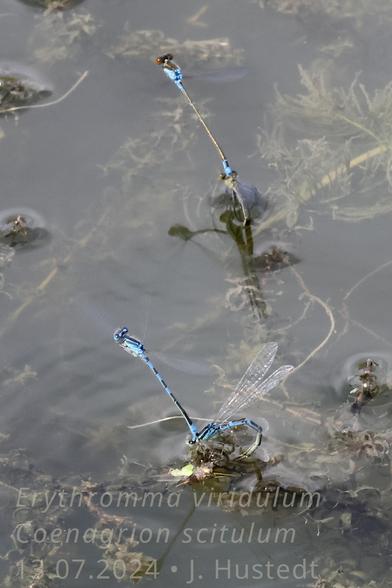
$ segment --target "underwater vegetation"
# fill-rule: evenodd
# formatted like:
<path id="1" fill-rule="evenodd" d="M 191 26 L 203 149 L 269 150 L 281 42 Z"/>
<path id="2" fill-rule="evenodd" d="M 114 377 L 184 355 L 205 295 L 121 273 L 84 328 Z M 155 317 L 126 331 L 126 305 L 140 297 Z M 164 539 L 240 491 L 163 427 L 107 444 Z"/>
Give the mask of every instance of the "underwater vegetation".
<path id="1" fill-rule="evenodd" d="M 187 242 L 200 238 L 200 242 L 214 234 L 221 238 L 225 235 L 233 240 L 241 257 L 252 262 L 251 275 L 257 276 L 257 271 L 270 272 L 275 267 L 289 267 L 307 299 L 301 321 L 314 303 L 323 308 L 330 324 L 327 335 L 297 367 L 301 367 L 329 341 L 336 329 L 335 310 L 309 290 L 298 271 L 293 268 L 285 249 L 274 245 L 257 259 L 254 250 L 254 240 L 265 231 L 285 221 L 288 229 L 292 230 L 299 226 L 299 218 L 309 201 L 321 211 L 331 214 L 334 219 L 359 221 L 391 210 L 390 192 L 386 191 L 384 199 L 374 198 L 374 188 L 383 182 L 389 190 L 391 90 L 390 84 L 370 95 L 357 76 L 348 88 L 336 88 L 331 81 L 326 81 L 322 71 L 314 73 L 300 68 L 301 81 L 307 92 L 293 97 L 278 93 L 268 121 L 273 128 L 272 132 L 260 134 L 259 147 L 263 157 L 280 178 L 274 182 L 269 191 L 278 206 L 248 228 L 248 236 L 236 220 L 233 211 L 227 210 L 220 215 L 219 224 L 209 227 L 173 224 L 168 233 Z M 308 467 L 309 452 L 313 452 L 312 465 L 325 477 L 319 479 L 320 488 L 331 480 L 342 482 L 341 489 L 365 478 L 373 466 L 378 473 L 373 485 L 377 489 L 380 479 L 387 488 L 390 483 L 390 430 L 374 433 L 353 416 L 380 394 L 381 387 L 389 393 L 374 374 L 374 362 L 370 359 L 358 365 L 358 385 L 350 390 L 354 399 L 345 403 L 333 425 L 324 430 L 329 441 L 325 452 L 310 446 L 301 448 L 285 447 L 285 463 L 292 463 L 304 473 Z M 219 460 L 207 459 L 189 463 L 171 473 L 184 484 L 214 483 L 221 486 L 228 482 L 219 469 Z M 372 585 L 372 578 L 360 571 L 341 572 L 331 566 L 315 586 L 357 586 L 355 578 L 361 578 L 361 585 Z M 292 416 L 322 425 L 322 414 L 282 400 L 271 403 Z M 231 310 L 242 310 L 247 303 L 252 307 L 249 279 L 237 277 L 230 298 L 248 290 L 248 301 L 230 305 Z M 377 267 L 343 295 L 341 312 L 345 319 L 345 302 L 359 285 L 389 264 Z M 233 361 L 238 350 L 233 347 L 227 354 L 228 362 Z M 342 515 L 341 524 L 350 530 L 349 517 Z M 350 207 L 341 201 L 352 199 L 355 192 L 355 206 Z M 312 219 L 303 229 L 315 231 Z M 255 289 L 260 295 L 262 291 L 260 282 Z M 246 355 L 246 343 L 240 354 Z M 341 583 L 332 582 L 338 576 Z M 265 398 L 264 409 L 270 400 Z M 312 479 L 317 474 L 309 472 Z"/>
<path id="2" fill-rule="evenodd" d="M 0 270 L 1 270 L 10 263 L 16 251 L 11 247 L 7 245 L 0 244 Z M 5 294 L 4 287 L 5 281 L 4 272 L 0 271 L 0 293 Z"/>
<path id="3" fill-rule="evenodd" d="M 267 122 L 270 129 L 259 134 L 259 148 L 261 156 L 276 173 L 277 177 L 270 189 L 285 205 L 285 212 L 280 211 L 267 220 L 269 224 L 284 218 L 289 228 L 297 224 L 299 209 L 316 200 L 320 210 L 327 212 L 337 219 L 355 222 L 390 212 L 392 208 L 390 195 L 391 179 L 392 84 L 388 83 L 385 87 L 370 94 L 357 75 L 348 87 L 336 87 L 331 80 L 327 80 L 322 69 L 312 72 L 299 66 L 300 83 L 306 91 L 296 96 L 285 95 L 278 91 Z M 384 190 L 378 189 L 378 198 L 374 199 L 374 187 L 384 183 Z"/>
<path id="4" fill-rule="evenodd" d="M 11 261 L 15 253 L 15 251 L 10 247 L 6 245 L 1 245 L 0 254 L 0 267 L 3 267 L 2 268 Z"/>
<path id="5" fill-rule="evenodd" d="M 43 219 L 33 210 L 22 208 L 18 209 L 11 209 L 4 211 L 0 211 L 0 242 L 14 248 L 20 248 L 25 246 L 34 247 L 48 241 L 50 236 L 49 231 L 45 228 Z"/>
<path id="6" fill-rule="evenodd" d="M 76 58 L 82 50 L 89 46 L 99 27 L 93 15 L 86 11 L 54 12 L 45 13 L 43 18 L 38 22 L 29 40 L 29 44 L 36 59 L 43 64 L 52 64 Z"/>
<path id="7" fill-rule="evenodd" d="M 41 8 L 45 9 L 49 11 L 61 10 L 65 10 L 70 8 L 84 1 L 82 0 L 19 0 L 24 3 L 32 6 Z"/>
<path id="8" fill-rule="evenodd" d="M 253 474 L 258 481 L 262 481 L 262 473 L 269 463 L 259 458 L 255 455 L 239 461 L 238 457 L 241 452 L 238 448 L 232 434 L 226 434 L 219 435 L 219 440 L 207 443 L 201 442 L 189 447 L 189 461 L 179 469 L 173 468 L 169 470 L 169 475 L 181 485 L 189 484 L 191 485 L 206 484 L 207 488 L 222 491 L 230 489 L 234 481 Z"/>
<path id="9" fill-rule="evenodd" d="M 241 65 L 244 57 L 243 49 L 234 49 L 228 37 L 198 40 L 190 40 L 180 41 L 174 38 L 166 37 L 162 30 L 132 30 L 131 25 L 126 23 L 123 32 L 116 43 L 107 51 L 107 55 L 113 58 L 123 57 L 128 58 L 141 57 L 154 58 L 164 52 L 178 54 L 186 67 L 207 63 L 209 67 L 222 67 L 226 65 Z"/>
<path id="10" fill-rule="evenodd" d="M 390 573 L 386 572 L 384 576 L 378 577 L 376 581 L 373 574 L 369 570 L 369 565 L 377 566 L 377 561 L 375 557 L 368 556 L 365 561 L 366 565 L 359 567 L 354 558 L 347 557 L 342 560 L 337 551 L 333 556 L 328 556 L 318 559 L 320 576 L 314 584 L 309 584 L 309 588 L 388 588 L 391 581 Z M 382 557 L 388 557 L 385 552 Z"/>
<path id="11" fill-rule="evenodd" d="M 377 373 L 378 363 L 372 359 L 368 359 L 359 363 L 357 378 L 358 384 L 350 392 L 350 394 L 354 399 L 353 403 L 351 407 L 354 413 L 359 412 L 364 405 L 381 393 L 382 384 Z"/>
<path id="12" fill-rule="evenodd" d="M 114 268 L 125 257 L 133 280 L 131 234 L 142 234 L 150 247 L 166 232 L 182 241 L 173 247 L 201 247 L 225 272 L 220 298 L 205 299 L 205 312 L 170 327 L 170 341 L 179 345 L 230 316 L 241 333 L 216 351 L 216 377 L 206 394 L 213 401 L 226 398 L 232 389 L 233 375 L 241 373 L 252 357 L 256 346 L 276 337 L 290 353 L 298 371 L 352 325 L 348 304 L 352 293 L 390 267 L 388 262 L 374 268 L 335 301 L 308 285 L 297 266 L 300 261 L 293 244 L 296 235 L 318 230 L 318 219 L 323 213 L 337 220 L 358 222 L 391 211 L 390 189 L 392 94 L 390 84 L 370 92 L 357 75 L 348 85 L 338 85 L 322 67 L 316 72 L 300 68 L 300 81 L 304 89 L 294 96 L 279 91 L 266 119 L 267 130 L 258 136 L 259 153 L 271 171 L 272 183 L 261 208 L 245 228 L 221 180 L 212 195 L 202 183 L 198 192 L 189 186 L 187 154 L 199 138 L 198 125 L 180 98 L 156 100 L 150 128 L 119 141 L 119 148 L 100 169 L 104 185 L 102 199 L 82 211 L 74 232 L 41 259 L 30 282 L 13 291 L 15 304 L 2 325 L 1 334 L 12 334 L 12 327 L 30 311 L 36 321 L 47 316 L 42 309 L 64 300 L 64 309 L 81 285 L 80 267 L 98 275 L 108 259 Z M 133 515 L 107 511 L 88 499 L 94 494 L 161 489 L 164 493 L 173 486 L 187 497 L 206 489 L 223 512 L 262 516 L 256 500 L 280 489 L 294 502 L 303 491 L 320 491 L 321 504 L 305 513 L 298 509 L 298 518 L 311 532 L 308 550 L 320 559 L 320 578 L 312 585 L 317 588 L 382 588 L 390 585 L 390 526 L 386 522 L 391 511 L 390 417 L 389 388 L 377 372 L 377 357 L 370 354 L 359 366 L 343 400 L 326 389 L 335 416 L 326 420 L 321 401 L 311 388 L 302 395 L 285 385 L 276 396 L 263 399 L 263 414 L 282 421 L 282 428 L 294 433 L 283 442 L 273 430 L 266 438 L 267 450 L 238 461 L 237 456 L 249 439 L 226 434 L 214 441 L 191 448 L 187 454 L 158 468 L 142 463 L 137 476 L 123 454 L 128 432 L 124 424 L 80 426 L 91 449 L 114 447 L 115 465 L 98 481 L 89 471 L 58 479 L 36 468 L 26 451 L 13 449 L 12 433 L 0 433 L 0 486 L 9 507 L 2 515 L 10 541 L 0 556 L 6 570 L 3 586 L 48 587 L 56 584 L 56 560 L 71 555 L 65 542 L 36 544 L 32 539 L 36 528 L 65 530 L 82 509 L 90 527 L 91 545 L 112 572 L 121 569 L 134 581 L 150 575 L 157 560 L 132 535 L 115 536 L 118 527 L 134 525 Z M 113 59 L 150 58 L 164 50 L 180 53 L 186 65 L 203 63 L 214 66 L 243 62 L 244 50 L 234 48 L 228 38 L 177 40 L 158 30 L 133 31 L 130 24 L 102 50 Z M 39 3 L 44 10 L 30 42 L 37 60 L 62 67 L 80 55 L 102 25 L 94 14 L 58 9 L 72 6 L 50 1 Z M 26 211 L 15 209 L 0 217 L 0 271 L 5 271 L 19 249 L 38 242 L 44 223 L 34 224 Z M 292 14 L 323 9 L 331 14 L 378 10 L 387 3 L 283 1 L 263 2 Z M 40 376 L 34 365 L 1 370 L 2 397 L 23 395 Z M 43 509 L 46 491 L 63 492 L 66 497 L 76 490 L 81 494 L 81 506 Z M 306 320 L 318 312 L 316 342 L 307 353 L 292 329 L 307 326 Z M 297 304 L 288 322 L 279 321 L 279 299 L 294 293 Z M 29 487 L 37 502 L 29 509 L 14 509 L 18 488 Z M 18 543 L 13 530 L 16 522 L 31 541 Z M 244 506 L 241 488 L 255 492 L 250 504 Z M 62 430 L 70 425 L 68 416 L 62 414 L 55 425 Z M 321 556 L 315 538 L 323 534 L 326 551 Z M 207 101 L 198 100 L 204 116 L 212 117 Z M 25 562 L 23 583 L 20 577 L 20 560 Z M 0 293 L 5 294 L 3 277 L 0 273 Z M 110 531 L 116 539 L 103 545 Z M 131 406 L 123 421 L 131 423 Z M 282 517 L 281 502 L 273 513 Z M 376 557 L 387 562 L 380 570 Z M 372 336 L 363 327 L 362 335 Z"/>
<path id="13" fill-rule="evenodd" d="M 83 0 L 19 0 L 19 1 L 29 5 L 29 6 L 33 6 L 37 8 L 41 8 L 45 10 L 47 14 L 54 11 L 59 10 L 59 11 L 63 10 L 67 10 L 72 7 L 85 1 Z"/>
<path id="14" fill-rule="evenodd" d="M 281 13 L 294 15 L 321 14 L 337 17 L 341 19 L 349 18 L 360 19 L 365 16 L 374 15 L 391 14 L 391 7 L 388 0 L 256 0 L 262 8 L 270 7 Z"/>
<path id="15" fill-rule="evenodd" d="M 107 491 L 118 497 L 125 488 L 131 494 L 135 492 L 144 493 L 140 482 L 117 478 L 119 482 L 102 482 L 98 484 L 83 480 L 63 481 L 57 480 L 36 469 L 22 450 L 12 450 L 0 454 L 0 484 L 2 488 L 2 497 L 10 507 L 7 516 L 3 520 L 6 525 L 13 527 L 12 538 L 12 546 L 7 552 L 2 554 L 2 561 L 9 562 L 9 570 L 2 580 L 2 586 L 12 586 L 35 587 L 51 586 L 59 577 L 58 561 L 61 556 L 72 556 L 68 551 L 73 540 L 67 537 L 73 515 L 83 510 L 87 516 L 86 525 L 82 525 L 80 532 L 84 539 L 97 553 L 97 559 L 102 558 L 108 570 L 122 568 L 122 579 L 131 579 L 135 583 L 156 566 L 156 560 L 142 553 L 138 547 L 138 542 L 131 533 L 118 534 L 118 527 L 128 527 L 130 532 L 135 525 L 131 517 L 126 514 L 113 514 L 102 506 L 99 498 Z M 23 498 L 25 507 L 12 509 L 11 505 L 18 496 L 22 486 L 27 490 Z M 48 491 L 55 498 L 62 496 L 61 500 L 54 499 L 48 508 Z M 52 542 L 50 538 L 54 529 L 58 529 L 58 538 Z M 47 535 L 49 541 L 42 541 L 37 538 Z M 8 436 L 4 436 L 0 441 L 6 441 Z"/>
<path id="16" fill-rule="evenodd" d="M 44 88 L 41 83 L 29 76 L 20 72 L 14 71 L 8 66 L 0 66 L 0 114 L 10 108 L 14 107 L 27 106 L 35 103 L 50 96 L 52 92 L 48 88 Z"/>

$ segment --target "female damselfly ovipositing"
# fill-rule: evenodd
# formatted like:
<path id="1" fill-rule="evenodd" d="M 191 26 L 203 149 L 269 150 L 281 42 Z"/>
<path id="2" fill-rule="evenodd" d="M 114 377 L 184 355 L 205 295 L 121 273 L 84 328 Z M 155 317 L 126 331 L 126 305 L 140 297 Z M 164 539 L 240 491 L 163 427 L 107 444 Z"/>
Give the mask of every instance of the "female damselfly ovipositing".
<path id="1" fill-rule="evenodd" d="M 185 97 L 187 101 L 192 108 L 207 134 L 220 157 L 224 171 L 220 176 L 229 190 L 233 200 L 234 210 L 236 210 L 236 203 L 240 207 L 242 218 L 240 219 L 244 224 L 248 224 L 251 219 L 251 208 L 262 198 L 256 187 L 242 182 L 239 180 L 237 172 L 232 169 L 225 154 L 196 106 L 190 97 L 183 83 L 183 73 L 181 69 L 177 64 L 173 62 L 173 55 L 169 53 L 156 58 L 156 63 L 162 66 L 163 71 L 167 76 L 177 87 Z"/>
<path id="2" fill-rule="evenodd" d="M 274 360 L 278 347 L 277 343 L 266 343 L 255 357 L 247 369 L 236 387 L 221 407 L 215 418 L 199 431 L 180 403 L 176 398 L 150 359 L 146 350 L 141 341 L 128 335 L 128 329 L 124 327 L 115 331 L 113 335 L 114 340 L 128 353 L 137 358 L 141 359 L 153 373 L 160 383 L 164 390 L 170 397 L 181 413 L 191 433 L 190 444 L 194 444 L 203 441 L 207 441 L 227 431 L 240 427 L 246 427 L 256 432 L 256 437 L 253 443 L 239 457 L 249 457 L 259 446 L 262 440 L 263 426 L 246 417 L 238 418 L 239 414 L 252 403 L 260 399 L 282 382 L 294 368 L 290 365 L 284 365 L 279 367 L 269 376 L 264 379 Z"/>

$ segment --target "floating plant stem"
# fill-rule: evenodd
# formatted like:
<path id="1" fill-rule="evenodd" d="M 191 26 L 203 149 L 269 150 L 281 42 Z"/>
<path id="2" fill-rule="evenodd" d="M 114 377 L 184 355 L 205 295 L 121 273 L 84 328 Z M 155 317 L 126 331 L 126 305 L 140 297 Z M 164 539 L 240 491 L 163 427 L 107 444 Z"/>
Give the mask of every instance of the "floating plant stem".
<path id="1" fill-rule="evenodd" d="M 382 144 L 378 147 L 376 147 L 361 154 L 351 160 L 347 164 L 343 164 L 332 170 L 327 174 L 323 176 L 319 183 L 317 185 L 317 189 L 321 189 L 326 187 L 332 184 L 338 177 L 340 175 L 344 173 L 348 170 L 351 170 L 374 157 L 384 154 L 388 148 L 385 144 Z"/>
<path id="2" fill-rule="evenodd" d="M 327 335 L 323 339 L 308 355 L 302 362 L 295 367 L 292 373 L 296 372 L 312 359 L 328 342 L 331 337 L 335 331 L 336 324 L 334 316 L 332 311 L 330 307 L 319 297 L 311 293 L 304 281 L 302 277 L 296 269 L 292 266 L 290 266 L 290 270 L 294 275 L 301 286 L 305 294 L 311 301 L 315 302 L 321 306 L 324 310 L 328 317 L 330 322 L 330 326 Z"/>
<path id="3" fill-rule="evenodd" d="M 368 273 L 364 276 L 353 286 L 347 291 L 342 301 L 346 301 L 357 288 L 368 279 L 383 269 L 384 269 L 392 264 L 392 260 L 388 260 L 388 261 L 380 265 Z"/>

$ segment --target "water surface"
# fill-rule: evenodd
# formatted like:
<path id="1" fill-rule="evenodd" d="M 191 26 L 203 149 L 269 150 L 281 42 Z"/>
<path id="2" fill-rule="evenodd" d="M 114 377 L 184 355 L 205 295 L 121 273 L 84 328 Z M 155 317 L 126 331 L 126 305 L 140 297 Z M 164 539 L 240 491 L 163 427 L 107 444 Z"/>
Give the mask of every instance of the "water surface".
<path id="1" fill-rule="evenodd" d="M 86 0 L 71 10 L 47 12 L 17 0 L 4 0 L 0 18 L 1 57 L 47 81 L 53 100 L 61 97 L 86 70 L 89 75 L 61 104 L 1 116 L 1 209 L 33 209 L 43 220 L 50 237 L 36 247 L 21 247 L 1 256 L 1 390 L 2 490 L 6 506 L 0 553 L 11 555 L 0 563 L 4 586 L 28 586 L 15 562 L 22 559 L 32 579 L 30 552 L 45 563 L 45 585 L 84 586 L 103 571 L 107 586 L 118 586 L 115 573 L 139 568 L 123 555 L 135 552 L 160 560 L 156 586 L 183 585 L 195 573 L 195 584 L 290 586 L 348 586 L 390 586 L 390 466 L 387 454 L 391 437 L 389 393 L 366 406 L 357 423 L 351 419 L 347 396 L 347 368 L 352 358 L 379 357 L 390 371 L 391 349 L 388 292 L 390 277 L 390 172 L 388 135 L 391 117 L 389 10 L 386 2 L 344 2 L 338 11 L 328 1 L 214 2 L 209 5 L 173 0 L 159 2 Z M 264 474 L 286 486 L 322 491 L 319 508 L 237 508 L 195 503 L 200 487 L 176 486 L 169 469 L 187 463 L 186 428 L 180 420 L 132 431 L 126 426 L 177 414 L 145 366 L 123 353 L 112 341 L 112 329 L 125 324 L 150 347 L 218 366 L 209 376 L 188 375 L 160 365 L 166 378 L 192 416 L 210 417 L 228 390 L 217 383 L 234 384 L 264 341 L 279 341 L 279 363 L 303 364 L 271 402 L 259 403 L 250 414 L 271 421 L 266 446 L 271 456 L 283 455 L 283 463 Z M 254 183 L 270 202 L 266 215 L 251 226 L 255 259 L 266 243 L 285 243 L 293 262 L 274 272 L 249 271 L 249 254 L 233 236 L 204 232 L 186 242 L 168 234 L 172 225 L 183 225 L 192 231 L 227 227 L 211 204 L 218 192 L 219 160 L 186 104 L 152 60 L 169 49 L 186 70 L 247 66 L 247 77 L 222 84 L 190 79 L 187 85 L 244 181 Z M 135 489 L 139 497 L 146 490 L 181 493 L 179 505 L 120 509 L 92 508 L 55 502 L 46 511 L 41 503 L 14 517 L 20 487 L 36 491 L 78 488 L 88 480 L 91 487 Z M 170 542 L 111 542 L 106 550 L 82 541 L 65 541 L 52 552 L 34 537 L 14 548 L 10 537 L 17 523 L 32 519 L 34 528 L 132 528 L 152 530 L 170 529 Z M 247 534 L 252 525 L 272 534 L 262 543 L 244 538 L 236 544 L 210 532 L 225 525 Z M 358 436 L 353 440 L 334 439 L 334 431 L 345 418 Z M 254 477 L 246 476 L 231 487 L 247 491 L 255 485 Z M 275 540 L 278 529 L 294 529 L 294 541 Z M 78 577 L 74 558 L 86 561 Z M 351 86 L 359 69 L 363 71 L 356 85 Z M 360 435 L 370 430 L 371 442 Z"/>

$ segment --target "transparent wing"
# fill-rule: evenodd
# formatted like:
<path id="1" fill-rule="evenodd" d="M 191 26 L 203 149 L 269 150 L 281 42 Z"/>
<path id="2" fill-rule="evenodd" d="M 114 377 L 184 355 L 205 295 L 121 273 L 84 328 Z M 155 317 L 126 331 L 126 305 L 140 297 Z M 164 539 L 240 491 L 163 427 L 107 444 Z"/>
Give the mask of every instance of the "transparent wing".
<path id="1" fill-rule="evenodd" d="M 184 79 L 198 79 L 205 80 L 211 82 L 231 82 L 236 81 L 242 78 L 247 74 L 249 70 L 245 67 L 239 66 L 234 67 L 227 67 L 215 70 L 191 72 L 191 73 L 184 72 Z"/>
<path id="2" fill-rule="evenodd" d="M 265 418 L 261 417 L 257 417 L 257 424 L 261 426 L 263 431 L 263 435 L 264 435 L 268 432 L 270 427 L 269 424 L 269 423 Z"/>
<path id="3" fill-rule="evenodd" d="M 222 420 L 227 420 L 234 415 L 239 416 L 240 411 L 242 411 L 247 407 L 266 395 L 283 381 L 294 368 L 290 365 L 284 365 L 275 370 L 268 378 L 262 381 L 257 381 L 252 387 L 248 389 L 248 393 L 242 397 L 242 401 L 237 403 L 234 413 L 225 411 Z M 258 423 L 259 419 L 257 419 Z"/>
<path id="4" fill-rule="evenodd" d="M 242 182 L 237 179 L 233 184 L 232 189 L 234 196 L 239 203 L 243 211 L 244 219 L 248 219 L 255 211 L 263 212 L 267 206 L 267 199 L 263 197 L 255 186 Z"/>
<path id="5" fill-rule="evenodd" d="M 238 199 L 243 202 L 243 204 L 248 210 L 257 204 L 257 202 L 261 199 L 261 195 L 255 186 L 245 183 L 241 181 L 237 180 L 233 186 L 233 190 Z"/>
<path id="6" fill-rule="evenodd" d="M 181 372 L 182 372 L 194 375 L 206 376 L 211 375 L 212 371 L 209 365 L 204 363 L 195 361 L 165 353 L 153 351 L 153 356 L 157 358 L 161 362 Z"/>
<path id="7" fill-rule="evenodd" d="M 273 363 L 278 347 L 278 343 L 272 342 L 264 345 L 255 357 L 243 375 L 236 387 L 222 406 L 216 416 L 217 421 L 225 420 L 224 417 L 227 414 L 235 414 L 238 406 L 242 404 L 243 400 L 247 398 L 249 391 L 256 385 L 261 383 L 265 375 Z"/>

